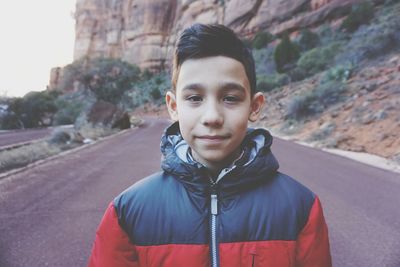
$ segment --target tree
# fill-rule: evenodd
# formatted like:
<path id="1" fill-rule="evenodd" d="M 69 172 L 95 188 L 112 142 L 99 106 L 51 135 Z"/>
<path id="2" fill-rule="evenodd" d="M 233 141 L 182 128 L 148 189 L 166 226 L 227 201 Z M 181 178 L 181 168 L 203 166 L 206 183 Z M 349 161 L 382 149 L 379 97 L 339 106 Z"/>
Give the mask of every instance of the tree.
<path id="1" fill-rule="evenodd" d="M 289 65 L 293 63 L 299 58 L 300 54 L 298 46 L 296 44 L 292 43 L 287 33 L 285 33 L 282 38 L 281 42 L 276 46 L 274 53 L 274 58 L 277 68 L 277 72 L 281 73 L 285 72 L 288 68 Z"/>

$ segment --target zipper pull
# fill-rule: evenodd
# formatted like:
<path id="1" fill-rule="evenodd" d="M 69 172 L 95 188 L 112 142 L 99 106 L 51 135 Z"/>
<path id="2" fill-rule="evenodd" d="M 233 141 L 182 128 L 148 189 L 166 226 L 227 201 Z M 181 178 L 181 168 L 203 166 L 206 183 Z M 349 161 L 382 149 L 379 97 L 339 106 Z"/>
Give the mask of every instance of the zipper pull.
<path id="1" fill-rule="evenodd" d="M 218 202 L 217 195 L 215 194 L 211 194 L 211 214 L 216 215 L 218 214 Z"/>

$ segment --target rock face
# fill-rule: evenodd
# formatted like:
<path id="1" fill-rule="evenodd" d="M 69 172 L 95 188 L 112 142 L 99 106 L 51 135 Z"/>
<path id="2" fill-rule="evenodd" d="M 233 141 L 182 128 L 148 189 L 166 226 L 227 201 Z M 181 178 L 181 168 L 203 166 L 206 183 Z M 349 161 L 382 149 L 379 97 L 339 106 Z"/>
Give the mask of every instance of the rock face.
<path id="1" fill-rule="evenodd" d="M 267 30 L 276 34 L 287 30 L 294 31 L 300 28 L 315 25 L 333 17 L 349 11 L 352 4 L 361 0 L 220 0 L 77 0 L 75 17 L 76 21 L 76 36 L 74 54 L 75 60 L 85 57 L 91 58 L 102 57 L 120 58 L 125 61 L 136 64 L 143 69 L 147 68 L 155 70 L 169 68 L 173 46 L 181 30 L 194 22 L 207 23 L 221 23 L 232 28 L 242 36 L 251 37 L 259 30 Z"/>

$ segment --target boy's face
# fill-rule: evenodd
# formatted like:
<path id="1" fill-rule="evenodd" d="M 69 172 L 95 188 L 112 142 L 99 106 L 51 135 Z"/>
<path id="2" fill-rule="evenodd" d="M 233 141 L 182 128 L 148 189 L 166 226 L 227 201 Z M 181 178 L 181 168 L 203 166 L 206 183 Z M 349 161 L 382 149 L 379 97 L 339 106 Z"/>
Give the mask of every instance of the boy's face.
<path id="1" fill-rule="evenodd" d="M 194 159 L 211 169 L 218 169 L 224 167 L 237 158 L 240 151 L 240 146 L 246 134 L 248 124 L 248 120 L 255 121 L 258 117 L 264 102 L 264 97 L 262 93 L 257 93 L 252 97 L 250 93 L 250 85 L 243 65 L 237 60 L 223 56 L 215 56 L 203 58 L 186 60 L 181 66 L 175 93 L 168 92 L 166 96 L 167 105 L 172 119 L 179 121 L 181 134 L 191 148 Z"/>

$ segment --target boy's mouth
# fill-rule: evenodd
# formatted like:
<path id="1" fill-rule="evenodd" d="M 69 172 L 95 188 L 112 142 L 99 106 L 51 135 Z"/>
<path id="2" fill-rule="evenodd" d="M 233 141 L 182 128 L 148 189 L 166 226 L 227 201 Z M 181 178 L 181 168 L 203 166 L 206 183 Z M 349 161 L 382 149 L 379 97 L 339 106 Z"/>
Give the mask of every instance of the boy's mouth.
<path id="1" fill-rule="evenodd" d="M 197 136 L 198 139 L 206 141 L 221 141 L 229 138 L 229 136 L 227 135 L 205 135 L 201 136 Z"/>

